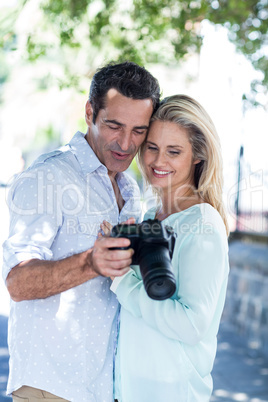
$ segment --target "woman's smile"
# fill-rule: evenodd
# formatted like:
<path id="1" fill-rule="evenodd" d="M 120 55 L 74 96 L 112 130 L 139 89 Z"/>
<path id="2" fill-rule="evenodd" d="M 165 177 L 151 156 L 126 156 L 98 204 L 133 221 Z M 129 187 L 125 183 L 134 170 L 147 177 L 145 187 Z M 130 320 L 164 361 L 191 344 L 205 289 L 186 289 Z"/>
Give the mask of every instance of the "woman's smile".
<path id="1" fill-rule="evenodd" d="M 173 171 L 168 171 L 154 168 L 152 168 L 153 174 L 156 177 L 163 178 L 173 173 L 171 172 Z"/>

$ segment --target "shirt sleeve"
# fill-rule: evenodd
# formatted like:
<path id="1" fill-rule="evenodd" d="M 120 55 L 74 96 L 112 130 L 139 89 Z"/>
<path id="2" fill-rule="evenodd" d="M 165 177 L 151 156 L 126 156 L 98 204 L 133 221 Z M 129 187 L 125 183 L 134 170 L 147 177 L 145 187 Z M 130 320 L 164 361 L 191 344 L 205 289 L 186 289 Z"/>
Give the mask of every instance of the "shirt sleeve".
<path id="1" fill-rule="evenodd" d="M 35 258 L 47 260 L 52 259 L 53 255 L 50 249 L 52 243 L 62 222 L 62 216 L 60 207 L 60 203 L 57 203 L 57 189 L 55 175 L 44 168 L 39 169 L 31 169 L 21 174 L 11 188 L 9 192 L 8 200 L 10 216 L 10 225 L 9 236 L 3 245 L 3 279 L 5 280 L 8 274 L 13 267 L 23 261 Z"/>
<path id="2" fill-rule="evenodd" d="M 147 295 L 142 282 L 135 274 L 134 270 L 130 271 L 113 285 L 112 289 L 116 294 L 120 304 L 134 316 L 141 317 L 150 326 L 163 334 L 167 337 L 193 345 L 199 342 L 207 331 L 213 319 L 217 305 L 228 275 L 227 262 L 226 236 L 217 232 L 209 233 L 203 233 L 199 230 L 196 234 L 187 235 L 180 244 L 176 244 L 172 263 L 177 277 L 177 294 L 171 298 L 161 301 L 152 300 Z"/>

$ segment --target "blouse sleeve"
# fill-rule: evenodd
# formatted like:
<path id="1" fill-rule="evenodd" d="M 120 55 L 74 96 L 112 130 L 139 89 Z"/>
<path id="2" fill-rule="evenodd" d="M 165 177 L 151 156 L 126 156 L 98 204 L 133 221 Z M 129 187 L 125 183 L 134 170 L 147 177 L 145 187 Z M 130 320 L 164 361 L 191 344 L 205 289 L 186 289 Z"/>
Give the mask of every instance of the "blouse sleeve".
<path id="1" fill-rule="evenodd" d="M 111 289 L 115 292 L 121 305 L 133 315 L 137 317 L 142 317 L 147 324 L 167 337 L 190 344 L 195 344 L 200 341 L 210 326 L 220 299 L 225 297 L 226 284 L 228 273 L 228 256 L 226 234 L 215 231 L 207 233 L 204 228 L 203 233 L 200 229 L 198 233 L 187 235 L 180 243 L 176 242 L 172 263 L 177 276 L 177 294 L 168 300 L 158 301 L 150 299 L 146 293 L 141 279 L 137 277 L 133 270 L 129 271 L 126 275 L 114 281 Z"/>

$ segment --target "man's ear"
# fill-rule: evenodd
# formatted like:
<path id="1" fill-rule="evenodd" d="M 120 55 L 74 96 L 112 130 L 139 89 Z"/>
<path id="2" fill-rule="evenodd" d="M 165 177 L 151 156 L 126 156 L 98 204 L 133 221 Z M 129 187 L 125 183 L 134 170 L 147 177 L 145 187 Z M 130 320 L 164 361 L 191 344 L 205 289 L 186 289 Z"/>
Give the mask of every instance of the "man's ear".
<path id="1" fill-rule="evenodd" d="M 93 117 L 93 109 L 91 104 L 89 100 L 86 102 L 85 109 L 85 120 L 88 127 L 90 127 L 92 125 Z"/>

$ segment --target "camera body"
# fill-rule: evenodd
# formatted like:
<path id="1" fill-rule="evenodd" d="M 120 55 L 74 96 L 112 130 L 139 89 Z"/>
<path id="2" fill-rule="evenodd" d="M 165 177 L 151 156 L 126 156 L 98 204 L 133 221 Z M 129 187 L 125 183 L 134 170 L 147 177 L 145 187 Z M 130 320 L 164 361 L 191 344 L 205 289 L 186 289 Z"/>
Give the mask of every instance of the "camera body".
<path id="1" fill-rule="evenodd" d="M 156 219 L 150 219 L 138 224 L 119 224 L 113 227 L 111 233 L 111 237 L 121 237 L 128 238 L 131 243 L 130 248 L 134 249 L 134 254 L 132 258 L 132 264 L 140 266 L 141 275 L 144 283 L 145 289 L 149 297 L 156 300 L 163 300 L 172 296 L 176 289 L 176 281 L 171 263 L 171 261 L 175 245 L 176 235 L 171 227 L 165 225 L 160 221 Z"/>

